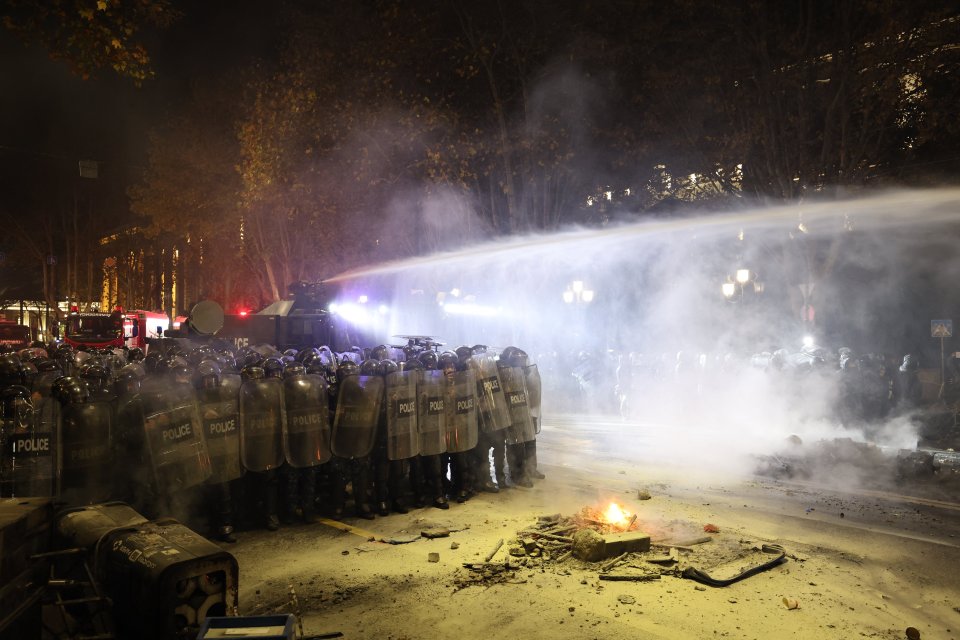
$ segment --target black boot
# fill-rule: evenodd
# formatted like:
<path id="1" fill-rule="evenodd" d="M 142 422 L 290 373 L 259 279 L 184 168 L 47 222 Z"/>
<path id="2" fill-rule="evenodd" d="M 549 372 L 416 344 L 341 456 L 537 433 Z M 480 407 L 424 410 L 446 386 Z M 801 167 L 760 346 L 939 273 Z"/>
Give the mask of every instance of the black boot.
<path id="1" fill-rule="evenodd" d="M 289 525 L 294 523 L 296 519 L 296 511 L 298 503 L 298 483 L 297 470 L 291 467 L 284 465 L 280 470 L 280 480 L 283 490 L 282 508 L 280 510 L 280 521 L 285 525 Z"/>
<path id="2" fill-rule="evenodd" d="M 365 503 L 360 503 L 356 505 L 355 512 L 358 517 L 369 520 L 373 520 L 376 516 L 372 510 L 369 504 Z"/>
<path id="3" fill-rule="evenodd" d="M 358 517 L 370 520 L 374 519 L 375 515 L 370 505 L 371 492 L 370 489 L 370 476 L 371 472 L 369 459 L 354 460 L 355 468 L 353 476 L 353 489 L 355 505 L 355 511 Z"/>
<path id="4" fill-rule="evenodd" d="M 264 494 L 265 524 L 265 528 L 271 531 L 275 531 L 279 529 L 278 506 L 279 476 L 276 469 L 272 469 L 262 474 L 262 479 Z"/>
<path id="5" fill-rule="evenodd" d="M 545 479 L 545 475 L 537 469 L 537 464 L 536 441 L 532 440 L 524 443 L 524 449 L 525 459 L 524 464 L 528 477 L 537 480 Z"/>
<path id="6" fill-rule="evenodd" d="M 299 471 L 300 480 L 301 515 L 304 523 L 311 524 L 317 522 L 316 497 L 316 493 L 315 489 L 316 481 L 316 472 L 315 468 L 306 468 Z"/>
<path id="7" fill-rule="evenodd" d="M 520 444 L 506 445 L 506 457 L 508 461 L 510 472 L 510 477 L 514 485 L 525 488 L 530 488 L 534 485 L 527 475 L 524 468 L 524 446 L 521 442 Z"/>
<path id="8" fill-rule="evenodd" d="M 237 543 L 237 538 L 233 535 L 234 529 L 232 525 L 227 524 L 219 527 L 216 538 L 219 541 L 227 543 Z"/>

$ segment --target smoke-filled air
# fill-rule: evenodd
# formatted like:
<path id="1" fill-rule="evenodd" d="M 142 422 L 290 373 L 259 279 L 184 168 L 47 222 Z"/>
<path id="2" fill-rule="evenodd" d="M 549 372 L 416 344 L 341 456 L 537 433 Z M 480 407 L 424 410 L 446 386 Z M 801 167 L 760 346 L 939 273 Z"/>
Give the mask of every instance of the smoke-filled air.
<path id="1" fill-rule="evenodd" d="M 855 358 L 865 377 L 884 367 L 890 380 L 908 354 L 939 382 L 940 341 L 930 336 L 931 319 L 951 318 L 960 263 L 949 239 L 960 225 L 960 189 L 882 192 L 866 197 L 779 206 L 746 205 L 737 212 L 703 210 L 697 214 L 498 240 L 455 251 L 349 271 L 326 281 L 339 287 L 338 303 L 346 316 L 364 295 L 378 339 L 399 345 L 404 335 L 430 335 L 452 347 L 482 343 L 497 351 L 509 345 L 524 347 L 538 365 L 544 380 L 545 423 L 573 414 L 586 423 L 598 416 L 620 423 L 607 446 L 631 460 L 658 459 L 710 470 L 752 471 L 759 455 L 811 447 L 837 437 L 872 443 L 891 453 L 917 446 L 917 434 L 906 402 L 879 411 L 851 409 L 844 393 L 845 358 Z M 657 425 L 656 437 L 643 437 L 644 428 Z"/>

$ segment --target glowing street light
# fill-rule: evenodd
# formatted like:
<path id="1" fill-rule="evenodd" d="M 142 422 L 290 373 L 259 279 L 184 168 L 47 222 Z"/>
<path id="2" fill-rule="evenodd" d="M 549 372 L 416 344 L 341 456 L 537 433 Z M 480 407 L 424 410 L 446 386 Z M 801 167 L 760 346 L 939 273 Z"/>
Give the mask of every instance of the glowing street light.
<path id="1" fill-rule="evenodd" d="M 562 295 L 563 301 L 567 304 L 588 304 L 592 302 L 595 296 L 595 292 L 593 290 L 586 288 L 582 280 L 575 280 L 570 283 Z"/>
<path id="2" fill-rule="evenodd" d="M 724 297 L 731 301 L 736 295 L 742 303 L 744 297 L 744 290 L 748 285 L 752 286 L 754 294 L 760 294 L 764 292 L 764 284 L 756 279 L 756 274 L 747 269 L 737 269 L 733 277 L 728 276 L 726 281 L 721 284 L 721 290 Z"/>

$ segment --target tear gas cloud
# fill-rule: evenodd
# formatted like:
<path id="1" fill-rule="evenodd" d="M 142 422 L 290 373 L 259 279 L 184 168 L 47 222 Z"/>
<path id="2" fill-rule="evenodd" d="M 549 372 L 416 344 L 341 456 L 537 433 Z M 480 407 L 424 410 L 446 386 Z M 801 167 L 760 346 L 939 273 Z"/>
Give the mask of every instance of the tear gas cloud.
<path id="1" fill-rule="evenodd" d="M 914 448 L 917 438 L 907 415 L 867 427 L 869 432 L 839 427 L 837 364 L 829 359 L 843 346 L 858 354 L 882 353 L 898 365 L 905 352 L 920 356 L 921 367 L 939 371 L 939 341 L 930 338 L 930 319 L 954 317 L 960 261 L 953 247 L 960 235 L 960 188 L 888 192 L 855 199 L 745 208 L 734 213 L 707 211 L 680 218 L 650 220 L 497 240 L 449 252 L 354 270 L 330 279 L 346 298 L 370 291 L 391 309 L 380 325 L 378 340 L 397 344 L 396 334 L 434 335 L 449 346 L 485 344 L 497 350 L 513 344 L 527 350 L 543 375 L 546 424 L 557 413 L 608 415 L 638 424 L 660 424 L 657 439 L 637 447 L 636 458 L 676 454 L 677 462 L 718 463 L 745 470 L 743 455 L 777 451 L 792 433 L 806 442 L 829 437 L 866 438 L 892 448 Z M 827 365 L 805 376 L 771 375 L 750 364 L 753 355 L 783 350 L 791 362 L 801 361 L 818 347 L 826 351 Z M 438 206 L 458 211 L 458 221 L 470 206 L 445 193 L 443 201 L 420 204 L 429 220 L 440 221 Z M 615 448 L 626 456 L 630 440 L 618 437 Z M 803 352 L 802 339 L 810 332 L 816 345 Z M 732 284 L 732 296 L 723 293 L 722 283 Z M 594 292 L 589 303 L 582 290 Z"/>

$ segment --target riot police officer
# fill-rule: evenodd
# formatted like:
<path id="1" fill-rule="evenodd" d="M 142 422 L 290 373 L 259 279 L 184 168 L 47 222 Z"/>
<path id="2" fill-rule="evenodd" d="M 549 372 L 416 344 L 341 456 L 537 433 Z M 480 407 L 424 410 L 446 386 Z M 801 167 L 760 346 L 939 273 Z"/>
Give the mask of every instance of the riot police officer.
<path id="1" fill-rule="evenodd" d="M 470 464 L 470 451 L 476 447 L 479 435 L 476 402 L 476 381 L 473 371 L 466 367 L 461 367 L 458 356 L 452 352 L 443 352 L 438 358 L 438 366 L 443 374 L 445 423 L 447 460 L 450 472 L 451 495 L 455 495 L 458 503 L 466 502 L 476 490 Z"/>
<path id="2" fill-rule="evenodd" d="M 241 460 L 248 474 L 255 493 L 259 494 L 260 515 L 265 527 L 272 532 L 279 528 L 278 505 L 279 478 L 278 469 L 283 462 L 282 436 L 284 416 L 282 386 L 277 378 L 268 379 L 263 368 L 255 365 L 248 365 L 241 371 L 243 381 L 240 391 L 239 413 L 241 428 Z"/>
<path id="3" fill-rule="evenodd" d="M 443 457 L 447 451 L 446 430 L 445 393 L 447 382 L 444 372 L 440 367 L 438 354 L 428 348 L 419 354 L 418 359 L 423 368 L 417 386 L 417 427 L 419 434 L 419 455 L 411 459 L 411 478 L 414 482 L 414 494 L 421 506 L 429 505 L 441 509 L 448 509 L 449 505 L 446 497 L 445 478 L 443 471 Z"/>
<path id="4" fill-rule="evenodd" d="M 290 521 L 298 511 L 304 522 L 311 523 L 316 521 L 315 489 L 317 468 L 331 459 L 328 392 L 326 379 L 316 374 L 309 374 L 303 364 L 293 361 L 285 366 L 283 378 L 285 412 L 284 452 L 286 463 L 282 468 L 285 475 L 285 515 Z"/>
<path id="5" fill-rule="evenodd" d="M 373 450 L 383 397 L 383 378 L 376 375 L 361 375 L 360 366 L 349 357 L 341 357 L 337 369 L 337 392 L 335 404 L 331 446 L 339 471 L 334 474 L 331 499 L 335 515 L 344 513 L 346 498 L 346 486 L 349 481 L 352 486 L 355 513 L 359 517 L 366 519 L 376 518 L 371 506 L 372 493 L 370 456 Z"/>
<path id="6" fill-rule="evenodd" d="M 378 361 L 370 359 L 363 361 L 360 371 L 362 375 L 378 375 L 384 379 L 384 397 L 377 421 L 375 443 L 372 458 L 378 515 L 385 516 L 392 510 L 398 513 L 408 513 L 404 499 L 403 481 L 405 474 L 405 463 L 416 455 L 417 445 L 416 418 L 416 377 L 411 369 L 402 370 L 393 360 Z"/>
<path id="7" fill-rule="evenodd" d="M 0 497 L 12 497 L 49 495 L 52 474 L 49 468 L 53 444 L 49 433 L 43 434 L 36 433 L 33 407 L 29 389 L 20 385 L 11 385 L 0 391 Z M 40 491 L 46 478 L 46 494 Z M 47 462 L 46 469 L 40 468 L 43 462 Z"/>
<path id="8" fill-rule="evenodd" d="M 196 391 L 203 431 L 211 461 L 211 475 L 206 484 L 205 499 L 214 515 L 215 538 L 228 543 L 236 542 L 234 527 L 233 485 L 241 478 L 239 423 L 237 389 L 233 389 L 222 384 L 222 372 L 218 363 L 211 359 L 200 361 L 193 378 Z"/>

